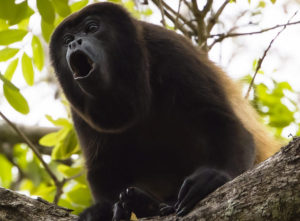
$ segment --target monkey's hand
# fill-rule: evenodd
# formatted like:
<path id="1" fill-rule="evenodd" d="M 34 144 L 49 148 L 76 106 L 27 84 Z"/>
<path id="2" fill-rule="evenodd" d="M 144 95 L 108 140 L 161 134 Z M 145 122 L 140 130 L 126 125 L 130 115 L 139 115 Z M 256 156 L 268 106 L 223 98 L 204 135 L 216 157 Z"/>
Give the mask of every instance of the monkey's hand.
<path id="1" fill-rule="evenodd" d="M 134 212 L 137 217 L 145 217 L 161 215 L 160 211 L 161 205 L 161 203 L 151 195 L 148 193 L 136 187 L 130 187 L 125 190 L 125 191 L 121 193 L 119 197 L 119 202 L 115 203 L 114 210 L 113 221 L 118 221 L 122 219 L 127 219 L 131 217 L 127 215 L 132 213 L 130 212 Z"/>
<path id="2" fill-rule="evenodd" d="M 215 169 L 209 168 L 200 168 L 191 175 L 185 179 L 181 187 L 178 195 L 178 199 L 175 206 L 176 215 L 181 216 L 185 215 L 201 200 L 216 189 L 221 186 L 227 182 L 231 179 L 229 175 L 221 171 Z"/>

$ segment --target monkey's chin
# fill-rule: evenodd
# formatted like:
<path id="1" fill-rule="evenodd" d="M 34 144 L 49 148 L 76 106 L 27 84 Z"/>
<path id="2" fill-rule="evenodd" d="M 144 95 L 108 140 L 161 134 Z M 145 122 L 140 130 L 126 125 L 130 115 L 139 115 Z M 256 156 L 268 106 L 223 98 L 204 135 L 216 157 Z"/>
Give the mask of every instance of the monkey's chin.
<path id="1" fill-rule="evenodd" d="M 84 93 L 90 96 L 95 97 L 104 91 L 107 86 L 106 84 L 107 84 L 103 78 L 100 70 L 95 64 L 92 69 L 90 71 L 86 76 L 79 76 L 75 77 L 74 75 L 74 78 L 76 82 Z"/>

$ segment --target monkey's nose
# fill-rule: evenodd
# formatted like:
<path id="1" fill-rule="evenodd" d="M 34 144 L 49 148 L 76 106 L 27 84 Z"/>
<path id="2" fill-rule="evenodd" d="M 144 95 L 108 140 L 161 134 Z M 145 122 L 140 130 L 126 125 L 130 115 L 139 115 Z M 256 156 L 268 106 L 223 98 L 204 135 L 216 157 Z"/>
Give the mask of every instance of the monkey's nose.
<path id="1" fill-rule="evenodd" d="M 72 41 L 68 44 L 69 49 L 74 49 L 82 44 L 82 39 L 80 38 L 78 39 L 76 39 Z"/>

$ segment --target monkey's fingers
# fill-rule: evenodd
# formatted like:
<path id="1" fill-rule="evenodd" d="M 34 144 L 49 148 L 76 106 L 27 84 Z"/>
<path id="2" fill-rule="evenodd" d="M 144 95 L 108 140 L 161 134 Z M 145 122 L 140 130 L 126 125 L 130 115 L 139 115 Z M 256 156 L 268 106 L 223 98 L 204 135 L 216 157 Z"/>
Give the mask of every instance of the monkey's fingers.
<path id="1" fill-rule="evenodd" d="M 197 203 L 204 198 L 209 194 L 229 180 L 229 176 L 223 172 L 214 169 L 208 168 L 201 168 L 185 180 L 183 184 L 179 193 L 178 200 L 175 205 L 176 213 L 179 216 L 183 216 L 187 214 Z"/>

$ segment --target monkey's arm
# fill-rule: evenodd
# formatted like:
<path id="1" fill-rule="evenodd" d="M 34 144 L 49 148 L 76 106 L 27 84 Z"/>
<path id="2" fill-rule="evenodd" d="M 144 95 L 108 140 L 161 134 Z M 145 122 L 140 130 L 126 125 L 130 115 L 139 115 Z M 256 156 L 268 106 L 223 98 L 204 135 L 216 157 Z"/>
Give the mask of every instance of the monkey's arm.
<path id="1" fill-rule="evenodd" d="M 191 175 L 186 178 L 181 187 L 178 195 L 178 199 L 174 206 L 177 215 L 182 216 L 188 213 L 195 205 L 199 201 L 205 197 L 216 189 L 235 177 L 253 166 L 255 154 L 254 148 L 254 144 L 252 136 L 244 127 L 240 121 L 236 118 L 234 114 L 228 114 L 225 112 L 213 110 L 201 115 L 199 125 L 206 125 L 201 130 L 202 136 L 206 139 L 205 156 L 203 159 L 204 163 L 197 168 Z M 194 122 L 197 122 L 196 118 Z"/>

